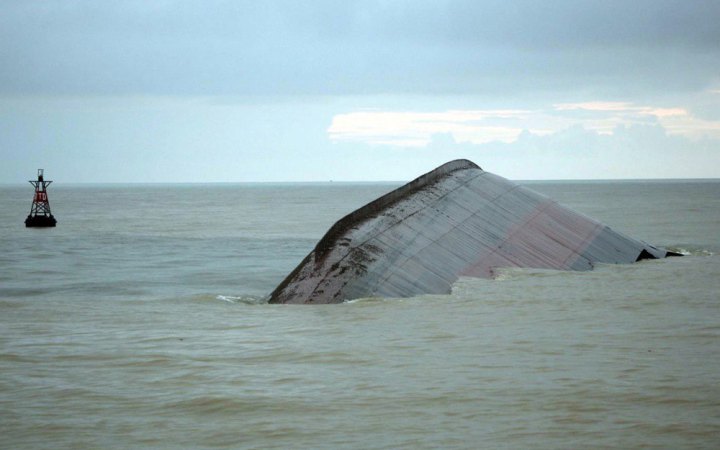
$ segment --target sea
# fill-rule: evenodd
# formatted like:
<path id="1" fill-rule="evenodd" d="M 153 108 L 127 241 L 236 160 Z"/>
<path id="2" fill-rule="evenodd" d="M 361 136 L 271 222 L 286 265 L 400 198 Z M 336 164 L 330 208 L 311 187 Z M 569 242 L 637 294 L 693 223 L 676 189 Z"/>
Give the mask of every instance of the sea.
<path id="1" fill-rule="evenodd" d="M 57 228 L 27 229 L 23 222 L 31 207 L 33 188 L 29 185 L 0 185 L 0 449 L 602 449 L 720 449 L 720 180 L 521 182 L 632 237 L 685 254 L 681 257 L 622 265 L 602 265 L 587 273 L 514 268 L 500 271 L 495 279 L 459 279 L 450 295 L 427 295 L 410 298 L 366 298 L 335 305 L 268 305 L 266 296 L 298 264 L 337 219 L 403 183 L 155 184 L 52 184 L 48 193 Z"/>

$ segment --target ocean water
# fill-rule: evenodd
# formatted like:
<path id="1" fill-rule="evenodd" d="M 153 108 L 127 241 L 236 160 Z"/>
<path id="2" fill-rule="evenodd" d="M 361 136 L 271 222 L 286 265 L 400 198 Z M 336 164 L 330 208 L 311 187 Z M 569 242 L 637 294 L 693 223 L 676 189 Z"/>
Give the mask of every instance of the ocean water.
<path id="1" fill-rule="evenodd" d="M 585 273 L 505 269 L 496 280 L 461 279 L 449 295 L 394 299 L 362 299 L 339 305 L 299 306 L 265 304 L 265 296 L 293 269 L 338 218 L 400 184 L 65 185 L 54 183 L 48 193 L 58 225 L 55 229 L 24 229 L 32 197 L 32 186 L 0 186 L 0 449 L 191 448 L 250 449 L 597 448 L 720 448 L 720 181 L 527 183 L 531 187 L 634 237 L 688 254 L 684 257 L 619 266 L 607 265 Z"/>

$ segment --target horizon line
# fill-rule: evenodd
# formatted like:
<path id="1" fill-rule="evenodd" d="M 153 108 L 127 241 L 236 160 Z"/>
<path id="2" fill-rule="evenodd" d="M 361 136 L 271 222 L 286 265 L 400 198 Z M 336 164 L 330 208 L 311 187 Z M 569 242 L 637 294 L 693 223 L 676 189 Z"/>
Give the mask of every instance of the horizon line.
<path id="1" fill-rule="evenodd" d="M 68 186 L 95 185 L 211 185 L 270 184 L 335 184 L 385 184 L 406 183 L 412 180 L 312 180 L 256 181 L 108 181 L 62 181 L 52 180 L 57 188 L 58 184 Z M 720 177 L 669 177 L 667 178 L 576 178 L 542 179 L 508 179 L 515 182 L 541 183 L 590 182 L 660 182 L 667 181 L 680 182 L 685 181 L 704 182 L 715 182 L 720 181 Z M 24 182 L 0 182 L 0 186 L 22 186 Z"/>

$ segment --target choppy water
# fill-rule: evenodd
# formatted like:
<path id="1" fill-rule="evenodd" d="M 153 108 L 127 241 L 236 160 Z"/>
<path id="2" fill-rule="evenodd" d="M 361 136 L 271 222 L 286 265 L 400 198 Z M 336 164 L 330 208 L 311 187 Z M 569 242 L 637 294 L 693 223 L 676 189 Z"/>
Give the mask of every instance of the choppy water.
<path id="1" fill-rule="evenodd" d="M 263 185 L 50 186 L 50 202 L 59 221 L 57 229 L 25 229 L 22 224 L 32 197 L 31 186 L 0 186 L 0 448 L 13 448 L 334 448 L 717 448 L 720 444 L 720 200 L 720 182 L 532 183 L 535 188 L 632 236 L 690 253 L 687 257 L 600 268 L 592 272 L 576 273 L 508 269 L 496 280 L 460 280 L 451 295 L 395 299 L 365 299 L 341 305 L 309 306 L 266 305 L 262 299 L 302 258 L 335 220 L 395 186 L 376 184 Z"/>

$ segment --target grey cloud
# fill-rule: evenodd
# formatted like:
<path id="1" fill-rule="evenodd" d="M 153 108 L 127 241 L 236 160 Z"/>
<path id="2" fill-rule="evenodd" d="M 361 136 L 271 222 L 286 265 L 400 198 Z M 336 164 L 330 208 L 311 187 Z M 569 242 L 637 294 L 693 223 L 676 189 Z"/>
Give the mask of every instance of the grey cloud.
<path id="1" fill-rule="evenodd" d="M 611 97 L 670 91 L 697 91 L 712 82 L 720 71 L 720 3 L 708 1 L 637 0 L 632 2 L 440 1 L 355 2 L 229 1 L 100 2 L 86 1 L 47 2 L 30 0 L 0 2 L 0 61 L 0 94 L 142 94 L 209 95 L 385 94 L 389 93 L 514 95 L 519 92 L 580 90 Z"/>

